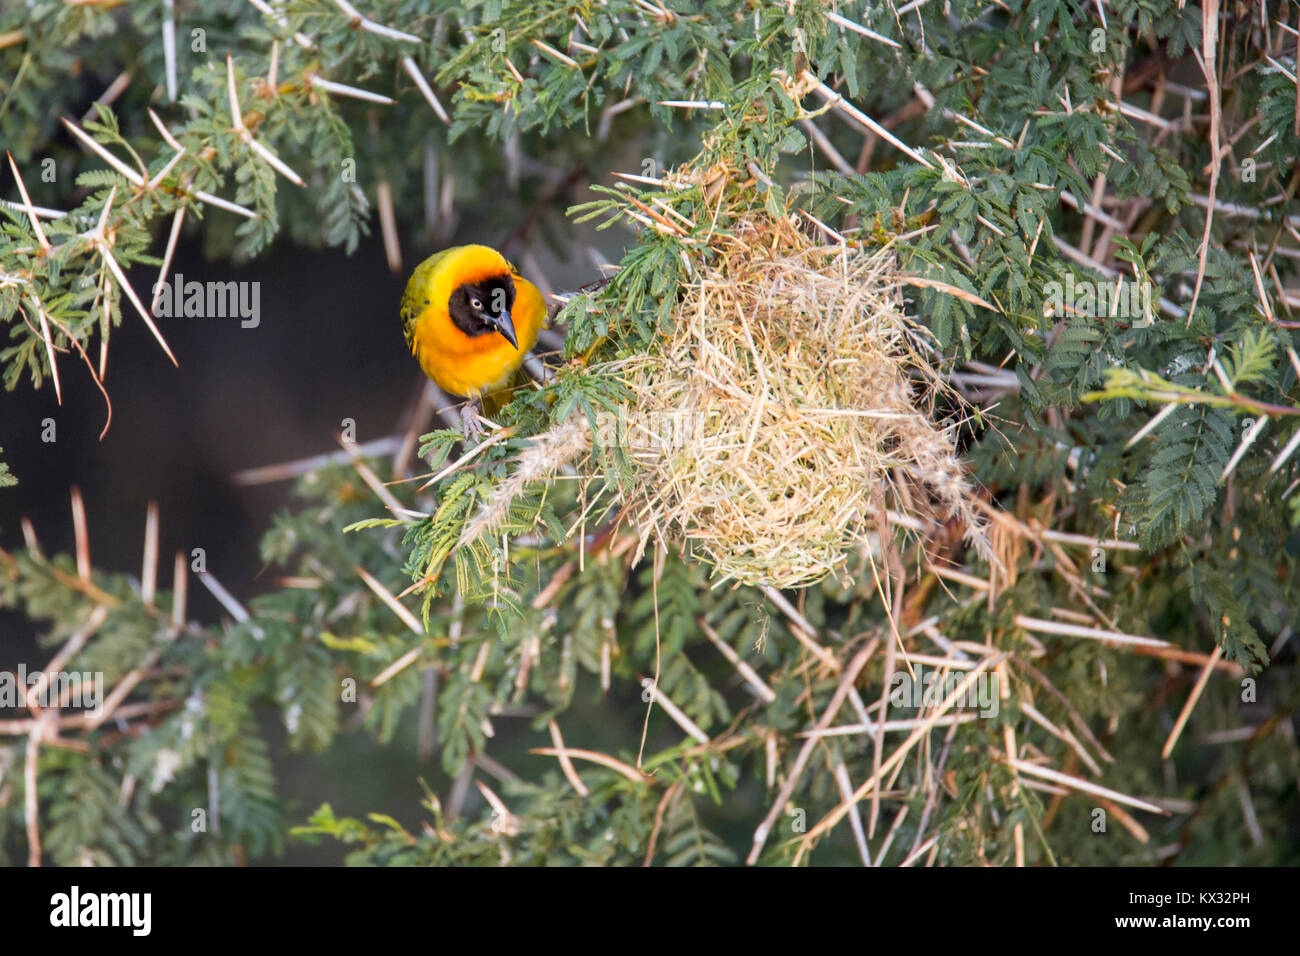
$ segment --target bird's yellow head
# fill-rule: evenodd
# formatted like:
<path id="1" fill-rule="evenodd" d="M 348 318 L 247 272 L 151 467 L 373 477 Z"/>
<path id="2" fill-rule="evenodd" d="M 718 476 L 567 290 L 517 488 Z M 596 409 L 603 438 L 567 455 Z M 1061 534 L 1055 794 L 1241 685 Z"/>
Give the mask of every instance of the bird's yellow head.
<path id="1" fill-rule="evenodd" d="M 428 376 L 449 393 L 474 397 L 501 387 L 524 361 L 548 315 L 544 301 L 536 287 L 519 275 L 500 253 L 484 245 L 466 245 L 443 250 L 420 264 L 409 279 L 402 301 L 401 312 L 407 344 Z"/>
<path id="2" fill-rule="evenodd" d="M 517 294 L 514 270 L 506 259 L 488 246 L 470 245 L 445 250 L 427 259 L 416 268 L 407 285 L 402 303 L 402 315 L 409 345 L 414 350 L 415 327 L 422 316 L 440 315 L 447 328 L 444 336 L 458 333 L 472 339 L 499 334 L 515 348 L 520 344 L 512 312 Z"/>

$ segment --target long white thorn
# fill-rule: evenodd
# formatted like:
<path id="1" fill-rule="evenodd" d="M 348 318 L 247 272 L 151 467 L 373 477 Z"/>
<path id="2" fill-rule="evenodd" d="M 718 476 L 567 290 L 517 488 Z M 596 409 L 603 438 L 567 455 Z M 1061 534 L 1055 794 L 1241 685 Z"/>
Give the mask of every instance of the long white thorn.
<path id="1" fill-rule="evenodd" d="M 305 183 L 297 173 L 289 167 L 268 148 L 249 135 L 246 140 L 247 145 L 274 169 L 294 184 L 300 187 L 305 187 Z"/>
<path id="2" fill-rule="evenodd" d="M 40 246 L 44 251 L 48 251 L 51 247 L 40 224 L 26 188 L 12 155 L 7 151 L 8 160 L 24 204 L 24 209 L 27 214 Z"/>
<path id="3" fill-rule="evenodd" d="M 171 171 L 184 154 L 184 148 L 173 154 L 173 156 L 163 168 L 149 181 L 148 186 L 151 189 L 156 188 Z"/>
<path id="4" fill-rule="evenodd" d="M 33 206 L 20 202 L 14 202 L 7 200 L 0 200 L 0 205 L 25 213 L 49 219 L 61 219 L 67 216 L 66 212 L 39 206 Z"/>
<path id="5" fill-rule="evenodd" d="M 229 109 L 233 127 L 244 144 L 289 181 L 300 187 L 304 187 L 305 183 L 300 176 L 275 155 L 270 149 L 256 140 L 244 124 L 241 109 L 238 101 L 236 81 L 233 69 L 233 57 L 227 53 L 227 78 Z"/>
<path id="6" fill-rule="evenodd" d="M 163 260 L 151 303 L 151 308 L 156 308 L 159 300 L 164 293 L 163 288 L 173 257 L 184 218 L 185 206 L 180 206 L 175 212 Z"/>
<path id="7" fill-rule="evenodd" d="M 394 104 L 395 100 L 383 94 L 376 93 L 348 85 L 330 81 L 313 74 L 309 81 L 312 86 L 333 94 L 386 105 Z"/>
<path id="8" fill-rule="evenodd" d="M 112 167 L 134 185 L 138 187 L 144 185 L 145 181 L 144 177 L 129 167 L 116 157 L 78 126 L 64 117 L 62 121 L 71 133 Z"/>
<path id="9" fill-rule="evenodd" d="M 1297 447 L 1300 447 L 1300 427 L 1295 432 L 1273 462 L 1268 473 L 1271 475 L 1275 473 L 1295 451 Z"/>
<path id="10" fill-rule="evenodd" d="M 147 107 L 147 113 L 164 140 L 171 148 L 177 151 L 183 151 L 184 148 L 153 110 Z"/>
<path id="11" fill-rule="evenodd" d="M 402 66 L 412 78 L 419 90 L 441 121 L 445 124 L 450 124 L 450 120 L 448 115 L 413 58 L 405 55 L 402 59 Z"/>
<path id="12" fill-rule="evenodd" d="M 102 241 L 96 244 L 106 264 L 114 276 L 123 292 L 132 303 L 143 319 L 153 335 L 174 365 L 179 366 L 178 362 L 169 346 L 126 278 L 121 268 L 112 255 L 106 243 Z"/>
<path id="13" fill-rule="evenodd" d="M 901 45 L 892 39 L 875 32 L 857 23 L 831 11 L 823 11 L 822 15 L 832 22 L 874 40 L 885 44 L 896 49 L 901 49 Z"/>
<path id="14" fill-rule="evenodd" d="M 259 219 L 261 214 L 242 206 L 201 190 L 192 190 L 194 198 L 204 203 L 212 205 L 251 219 Z"/>
<path id="15" fill-rule="evenodd" d="M 1269 421 L 1269 416 L 1261 415 L 1245 432 L 1240 443 L 1227 464 L 1220 478 L 1220 482 L 1226 480 Z"/>
<path id="16" fill-rule="evenodd" d="M 833 89 L 819 80 L 807 69 L 800 74 L 806 83 L 815 84 L 816 91 L 828 102 L 839 109 L 852 119 L 892 145 L 925 167 L 933 169 L 935 165 L 920 153 L 903 142 L 869 116 L 859 110 Z"/>
<path id="17" fill-rule="evenodd" d="M 1160 425 L 1178 407 L 1175 402 L 1167 405 L 1130 438 L 1124 448 L 1129 448 L 1135 445 Z"/>
<path id="18" fill-rule="evenodd" d="M 165 73 L 168 101 L 174 103 L 177 95 L 177 68 L 174 13 L 174 0 L 164 0 L 163 41 L 163 48 L 165 64 Z"/>
<path id="19" fill-rule="evenodd" d="M 228 53 L 227 58 L 227 78 L 229 109 L 233 127 L 242 133 L 247 132 L 243 122 L 242 113 L 238 100 L 235 76 L 233 69 L 233 57 Z"/>
<path id="20" fill-rule="evenodd" d="M 424 42 L 418 37 L 372 21 L 365 17 L 346 0 L 334 0 L 336 6 L 360 29 L 373 34 L 402 42 L 417 44 Z"/>
<path id="21" fill-rule="evenodd" d="M 36 309 L 38 314 L 42 335 L 46 349 L 56 393 L 57 404 L 61 405 L 61 387 L 54 348 L 47 318 L 44 310 L 39 301 L 33 298 L 32 302 Z"/>
<path id="22" fill-rule="evenodd" d="M 110 190 L 110 194 L 102 210 L 94 232 L 100 239 L 105 239 L 107 235 L 107 225 L 108 217 L 115 199 L 117 187 L 115 183 Z"/>

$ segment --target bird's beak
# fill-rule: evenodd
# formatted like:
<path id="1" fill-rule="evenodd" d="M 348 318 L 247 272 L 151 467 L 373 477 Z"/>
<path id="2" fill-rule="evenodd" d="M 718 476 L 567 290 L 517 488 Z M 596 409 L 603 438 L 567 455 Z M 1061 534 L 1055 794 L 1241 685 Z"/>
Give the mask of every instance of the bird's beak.
<path id="1" fill-rule="evenodd" d="M 506 311 L 495 317 L 494 324 L 498 330 L 514 348 L 518 349 L 518 343 L 517 336 L 510 313 Z"/>

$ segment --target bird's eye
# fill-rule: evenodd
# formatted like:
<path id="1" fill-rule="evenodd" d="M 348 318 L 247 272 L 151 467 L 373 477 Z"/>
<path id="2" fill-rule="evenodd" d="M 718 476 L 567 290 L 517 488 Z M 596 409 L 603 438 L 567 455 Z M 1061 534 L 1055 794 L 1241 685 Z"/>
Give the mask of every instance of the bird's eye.
<path id="1" fill-rule="evenodd" d="M 482 310 L 482 302 L 477 298 L 471 298 L 470 303 L 471 307 L 475 310 Z"/>

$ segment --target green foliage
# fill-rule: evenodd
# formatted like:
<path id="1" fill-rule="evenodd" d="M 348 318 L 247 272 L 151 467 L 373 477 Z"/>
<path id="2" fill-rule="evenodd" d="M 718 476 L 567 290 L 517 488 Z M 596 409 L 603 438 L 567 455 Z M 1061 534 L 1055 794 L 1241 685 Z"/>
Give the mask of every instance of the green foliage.
<path id="1" fill-rule="evenodd" d="M 1208 245 L 1201 255 L 1212 159 L 1202 91 L 1150 78 L 1201 47 L 1200 9 L 1154 0 L 1089 3 L 953 1 L 908 9 L 841 1 L 833 10 L 879 36 L 842 27 L 823 3 L 375 0 L 364 15 L 417 37 L 418 45 L 360 28 L 329 0 L 294 0 L 265 16 L 237 0 L 204 4 L 209 54 L 183 56 L 178 104 L 160 105 L 162 4 L 134 4 L 126 14 L 41 0 L 0 15 L 0 132 L 37 204 L 69 213 L 40 223 L 10 204 L 0 214 L 0 360 L 7 389 L 82 371 L 132 306 L 108 260 L 151 276 L 175 215 L 218 257 L 253 258 L 278 238 L 357 249 L 383 184 L 400 212 L 424 206 L 427 169 L 450 170 L 458 201 L 484 206 L 484 229 L 516 230 L 490 201 L 505 182 L 531 202 L 555 204 L 568 170 L 593 180 L 592 197 L 540 228 L 562 249 L 583 223 L 638 231 L 610 282 L 566 305 L 565 374 L 518 394 L 502 415 L 511 433 L 459 465 L 458 432 L 427 434 L 418 453 L 438 479 L 427 491 L 391 485 L 406 511 L 390 514 L 350 470 L 323 468 L 301 482 L 302 500 L 266 532 L 262 557 L 289 576 L 230 623 L 191 622 L 172 591 L 147 600 L 140 582 L 29 548 L 0 554 L 0 603 L 42 623 L 41 647 L 129 692 L 123 720 L 68 731 L 79 746 L 39 748 L 39 828 L 54 863 L 229 863 L 269 859 L 294 839 L 338 843 L 348 863 L 387 865 L 686 865 L 858 861 L 850 822 L 816 831 L 907 737 L 867 730 L 908 654 L 954 655 L 960 673 L 1006 651 L 997 715 L 934 728 L 856 807 L 881 819 L 868 844 L 873 861 L 954 863 L 1064 863 L 1245 862 L 1222 834 L 1241 832 L 1243 787 L 1262 838 L 1247 850 L 1250 862 L 1296 862 L 1293 714 L 1300 463 L 1286 448 L 1300 409 L 1291 300 L 1279 290 L 1294 287 L 1295 84 L 1265 61 L 1255 18 L 1225 20 L 1219 42 L 1226 131 Z M 931 544 L 965 579 L 937 577 L 903 537 L 850 556 L 846 578 L 785 596 L 745 587 L 717 590 L 689 552 L 652 546 L 643 558 L 616 525 L 627 451 L 594 437 L 597 474 L 526 486 L 490 533 L 466 542 L 466 531 L 546 431 L 575 417 L 592 425 L 627 396 L 599 364 L 653 350 L 714 238 L 757 212 L 824 224 L 844 241 L 892 248 L 901 271 L 930 282 L 902 289 L 901 306 L 932 331 L 939 360 L 987 384 L 981 417 L 963 431 L 973 472 L 1004 517 L 998 574 L 941 528 Z M 411 805 L 304 812 L 285 797 L 280 767 L 290 752 L 319 766 L 366 733 L 370 760 L 417 735 L 439 759 L 416 826 Z M 1140 811 L 1151 841 L 1090 829 L 1091 798 L 1040 793 L 1005 759 L 1010 733 L 1020 757 L 1171 808 L 1169 816 Z M 83 127 L 131 172 L 56 138 L 55 118 L 80 114 L 73 62 L 104 86 L 123 70 L 138 79 Z M 8 863 L 25 854 L 25 726 L 0 748 L 0 853 Z M 1163 659 L 1026 625 L 1049 618 L 1167 640 L 1190 659 Z M 1170 762 L 1159 751 L 1213 647 L 1238 671 L 1215 671 Z M 247 132 L 309 184 L 289 185 L 233 124 L 227 88 L 232 79 Z M 1152 293 L 1137 313 L 1096 304 L 1121 274 Z M 911 147 L 899 151 L 821 94 L 844 97 Z M 385 106 L 324 91 L 317 78 L 392 96 Z M 408 56 L 450 114 L 443 129 L 411 77 Z M 887 720 L 914 721 L 933 715 L 933 703 L 888 705 Z M 1091 299 L 1049 307 L 1051 283 L 1088 289 Z M 178 159 L 144 110 L 150 103 L 183 149 Z M 841 688 L 850 660 L 873 647 L 858 677 Z M 629 164 L 639 180 L 609 185 L 608 170 Z M 752 834 L 769 807 L 775 825 L 758 847 Z M 61 172 L 53 184 L 38 176 L 47 155 Z M 822 719 L 854 732 L 809 735 Z M 220 208 L 200 192 L 240 204 L 250 216 Z M 499 756 L 518 737 L 538 752 Z"/>

